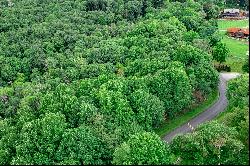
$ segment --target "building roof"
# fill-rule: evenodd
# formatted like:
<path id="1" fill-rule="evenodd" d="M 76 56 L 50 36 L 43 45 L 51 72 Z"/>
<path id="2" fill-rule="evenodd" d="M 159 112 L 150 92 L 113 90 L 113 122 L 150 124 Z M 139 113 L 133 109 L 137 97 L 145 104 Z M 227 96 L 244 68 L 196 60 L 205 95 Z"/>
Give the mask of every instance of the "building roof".
<path id="1" fill-rule="evenodd" d="M 224 13 L 240 13 L 240 10 L 238 9 L 224 9 Z"/>
<path id="2" fill-rule="evenodd" d="M 240 28 L 229 28 L 228 27 L 227 32 L 231 33 L 235 33 L 239 31 Z"/>
<path id="3" fill-rule="evenodd" d="M 250 35 L 249 34 L 249 28 L 245 29 L 244 30 L 244 34 Z"/>
<path id="4" fill-rule="evenodd" d="M 247 35 L 249 35 L 249 28 L 229 28 L 228 27 L 227 32 L 231 33 L 242 32 Z"/>

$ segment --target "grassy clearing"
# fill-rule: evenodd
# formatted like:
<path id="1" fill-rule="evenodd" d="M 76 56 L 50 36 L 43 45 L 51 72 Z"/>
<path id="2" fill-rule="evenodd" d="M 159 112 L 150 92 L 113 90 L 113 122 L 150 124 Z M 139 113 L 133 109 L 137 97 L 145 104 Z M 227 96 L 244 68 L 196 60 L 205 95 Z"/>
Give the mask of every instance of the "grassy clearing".
<path id="1" fill-rule="evenodd" d="M 239 41 L 235 39 L 228 38 L 224 31 L 219 33 L 222 35 L 222 42 L 226 44 L 226 45 L 229 49 L 229 56 L 226 60 L 225 64 L 230 66 L 232 72 L 242 72 L 242 66 L 244 65 L 246 58 L 246 52 L 248 51 L 249 47 L 249 45 L 245 44 L 247 43 L 243 41 Z"/>
<path id="2" fill-rule="evenodd" d="M 218 24 L 219 30 L 226 30 L 227 28 L 236 27 L 240 28 L 244 28 L 249 26 L 249 20 L 218 20 Z"/>
<path id="3" fill-rule="evenodd" d="M 155 129 L 156 134 L 157 134 L 161 137 L 163 137 L 170 132 L 175 129 L 186 123 L 190 120 L 192 119 L 202 112 L 207 109 L 216 102 L 219 96 L 219 94 L 218 90 L 214 90 L 208 97 L 206 101 L 205 101 L 201 104 L 195 108 L 189 111 L 182 115 L 181 115 L 174 119 L 166 121 L 161 127 L 156 130 Z"/>

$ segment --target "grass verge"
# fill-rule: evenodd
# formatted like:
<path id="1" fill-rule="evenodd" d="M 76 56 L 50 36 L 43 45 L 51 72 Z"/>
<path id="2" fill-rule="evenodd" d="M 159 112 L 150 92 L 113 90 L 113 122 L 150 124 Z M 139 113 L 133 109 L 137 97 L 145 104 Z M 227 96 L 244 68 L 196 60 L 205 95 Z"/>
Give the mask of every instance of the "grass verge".
<path id="1" fill-rule="evenodd" d="M 229 113 L 233 111 L 230 111 L 227 107 L 223 112 L 219 113 L 214 119 L 214 120 L 221 121 L 221 119 Z"/>
<path id="2" fill-rule="evenodd" d="M 242 66 L 243 66 L 245 62 L 247 57 L 246 54 L 247 50 L 249 49 L 249 45 L 248 45 L 244 42 L 243 41 L 239 41 L 235 39 L 228 38 L 226 34 L 222 32 L 221 33 L 222 39 L 222 43 L 226 44 L 226 45 L 229 49 L 229 56 L 226 60 L 225 64 L 231 67 L 231 71 L 234 72 L 242 72 Z"/>
<path id="3" fill-rule="evenodd" d="M 218 24 L 219 30 L 226 30 L 228 28 L 235 27 L 240 28 L 244 28 L 249 26 L 248 23 L 249 25 L 249 20 L 218 20 Z"/>
<path id="4" fill-rule="evenodd" d="M 179 116 L 176 118 L 171 120 L 167 120 L 167 121 L 163 123 L 161 127 L 155 130 L 155 133 L 159 135 L 161 137 L 163 137 L 173 130 L 188 122 L 190 120 L 197 116 L 199 114 L 207 109 L 216 102 L 219 96 L 219 92 L 218 89 L 216 89 L 209 95 L 206 101 L 205 101 L 201 104 L 195 108 L 189 111 L 184 114 Z"/>

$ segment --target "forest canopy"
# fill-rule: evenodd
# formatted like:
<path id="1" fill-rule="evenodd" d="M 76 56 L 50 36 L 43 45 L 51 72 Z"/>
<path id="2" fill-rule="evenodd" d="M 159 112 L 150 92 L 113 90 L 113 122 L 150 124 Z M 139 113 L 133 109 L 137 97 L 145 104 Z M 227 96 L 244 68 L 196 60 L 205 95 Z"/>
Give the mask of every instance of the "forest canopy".
<path id="1" fill-rule="evenodd" d="M 0 5 L 0 133 L 0 164 L 116 164 L 123 163 L 137 155 L 135 148 L 151 142 L 148 148 L 156 146 L 160 148 L 158 158 L 145 159 L 144 153 L 140 153 L 140 158 L 130 161 L 136 164 L 148 161 L 148 164 L 167 163 L 173 163 L 173 156 L 163 157 L 169 154 L 170 147 L 164 145 L 156 135 L 151 132 L 162 124 L 164 120 L 173 118 L 192 104 L 197 102 L 197 91 L 205 98 L 218 86 L 218 73 L 213 66 L 213 57 L 211 51 L 215 47 L 220 44 L 215 33 L 217 29 L 216 13 L 210 15 L 204 10 L 203 3 L 190 0 L 183 2 L 175 2 L 158 0 L 33 0 L 1 0 Z M 127 148 L 131 148 L 131 152 L 126 154 L 128 158 L 124 159 L 123 153 L 127 153 Z M 243 148 L 235 142 L 235 148 Z"/>

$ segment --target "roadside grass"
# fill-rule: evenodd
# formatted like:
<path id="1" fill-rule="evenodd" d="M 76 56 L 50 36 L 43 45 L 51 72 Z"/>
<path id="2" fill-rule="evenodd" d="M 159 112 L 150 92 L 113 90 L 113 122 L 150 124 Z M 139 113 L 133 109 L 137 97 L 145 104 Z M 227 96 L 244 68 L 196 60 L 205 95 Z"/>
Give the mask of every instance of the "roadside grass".
<path id="1" fill-rule="evenodd" d="M 227 58 L 225 63 L 222 63 L 231 67 L 231 71 L 234 72 L 238 72 L 242 73 L 242 66 L 243 66 L 245 62 L 247 57 L 246 56 L 246 52 L 248 51 L 249 47 L 249 45 L 245 43 L 247 42 L 237 40 L 235 39 L 228 38 L 225 32 L 220 32 L 220 33 L 222 37 L 222 43 L 225 43 L 226 45 L 229 49 L 229 57 Z M 216 62 L 215 64 L 217 64 Z"/>
<path id="2" fill-rule="evenodd" d="M 233 27 L 242 28 L 249 27 L 249 20 L 218 20 L 218 24 L 219 30 L 227 30 L 225 29 Z"/>
<path id="3" fill-rule="evenodd" d="M 207 109 L 217 101 L 219 97 L 219 92 L 217 88 L 216 90 L 212 91 L 204 102 L 199 105 L 191 110 L 171 120 L 168 120 L 163 123 L 161 127 L 155 130 L 155 133 L 159 135 L 161 137 L 163 137 L 169 133 L 173 130 L 188 122 L 188 121 L 192 119 Z"/>
<path id="4" fill-rule="evenodd" d="M 217 120 L 219 122 L 223 120 L 224 116 L 228 115 L 227 114 L 232 112 L 233 111 L 227 108 L 224 110 L 224 111 L 219 113 L 214 119 L 215 120 Z"/>

